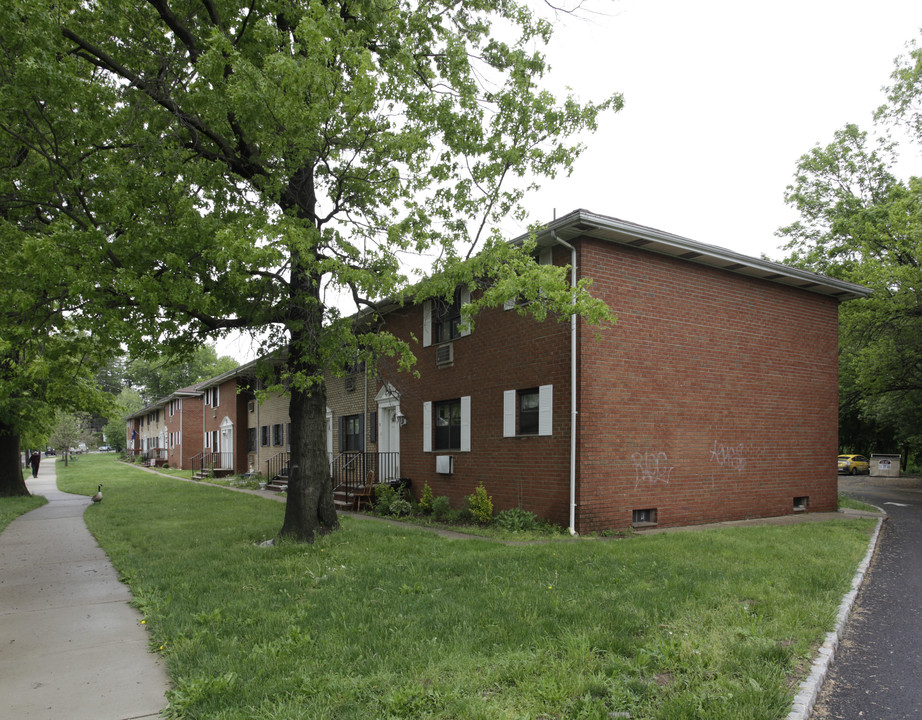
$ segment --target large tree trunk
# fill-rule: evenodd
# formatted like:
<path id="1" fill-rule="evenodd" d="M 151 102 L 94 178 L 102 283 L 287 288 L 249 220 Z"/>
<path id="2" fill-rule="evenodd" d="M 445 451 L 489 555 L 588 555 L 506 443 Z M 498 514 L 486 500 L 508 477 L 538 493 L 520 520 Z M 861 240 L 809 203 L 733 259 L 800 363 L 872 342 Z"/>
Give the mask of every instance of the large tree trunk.
<path id="1" fill-rule="evenodd" d="M 317 534 L 324 534 L 338 528 L 339 524 L 333 498 L 326 444 L 326 404 L 325 385 L 315 379 L 323 377 L 323 369 L 319 362 L 319 339 L 323 332 L 323 306 L 320 300 L 320 278 L 305 267 L 298 252 L 292 252 L 292 294 L 290 336 L 287 363 L 293 380 L 289 405 L 291 454 L 289 462 L 289 478 L 285 517 L 280 536 L 311 543 Z"/>
<path id="2" fill-rule="evenodd" d="M 14 434 L 8 426 L 0 422 L 0 497 L 27 496 L 31 494 L 26 486 L 22 469 L 22 459 L 20 449 L 20 438 L 18 434 Z"/>
<path id="3" fill-rule="evenodd" d="M 317 534 L 324 534 L 338 528 L 339 524 L 333 498 L 326 447 L 326 412 L 325 391 L 322 385 L 311 389 L 309 393 L 292 390 L 289 409 L 291 422 L 291 451 L 287 500 L 284 523 L 279 535 L 300 541 L 312 542 Z"/>

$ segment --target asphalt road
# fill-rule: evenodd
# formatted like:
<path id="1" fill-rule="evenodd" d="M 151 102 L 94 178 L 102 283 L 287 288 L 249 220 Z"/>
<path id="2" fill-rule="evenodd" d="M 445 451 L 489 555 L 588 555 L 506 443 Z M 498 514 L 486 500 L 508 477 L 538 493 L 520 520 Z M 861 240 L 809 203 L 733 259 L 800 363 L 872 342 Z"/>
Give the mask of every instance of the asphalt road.
<path id="1" fill-rule="evenodd" d="M 840 478 L 839 489 L 851 496 L 884 509 L 889 516 L 882 529 L 877 550 L 845 631 L 833 664 L 815 707 L 813 717 L 818 720 L 917 720 L 922 717 L 922 478 L 877 478 L 858 476 Z"/>

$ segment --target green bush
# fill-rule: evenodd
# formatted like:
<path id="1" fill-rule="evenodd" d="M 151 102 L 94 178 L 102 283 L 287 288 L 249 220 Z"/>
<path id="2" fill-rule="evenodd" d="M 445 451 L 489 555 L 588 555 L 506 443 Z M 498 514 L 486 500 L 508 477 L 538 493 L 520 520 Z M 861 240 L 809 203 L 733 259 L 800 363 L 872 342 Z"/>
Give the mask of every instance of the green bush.
<path id="1" fill-rule="evenodd" d="M 392 502 L 397 498 L 397 494 L 394 488 L 386 484 L 379 484 L 374 487 L 375 501 L 375 513 L 381 515 L 390 515 Z"/>
<path id="2" fill-rule="evenodd" d="M 418 505 L 420 512 L 426 514 L 432 513 L 433 508 L 433 501 L 434 499 L 432 491 L 427 482 L 423 489 Z"/>
<path id="3" fill-rule="evenodd" d="M 525 510 L 521 508 L 514 508 L 500 511 L 495 518 L 495 522 L 499 527 L 512 532 L 522 532 L 536 529 L 537 525 L 537 519 L 534 513 Z"/>
<path id="4" fill-rule="evenodd" d="M 493 507 L 492 498 L 488 496 L 484 485 L 480 484 L 471 495 L 466 498 L 467 507 L 470 511 L 472 516 L 475 521 L 481 524 L 488 524 L 492 521 L 493 511 Z"/>
<path id="5" fill-rule="evenodd" d="M 412 506 L 410 502 L 400 497 L 395 497 L 391 502 L 389 508 L 389 514 L 396 516 L 401 516 L 410 515 L 412 508 Z"/>
<path id="6" fill-rule="evenodd" d="M 451 512 L 450 502 L 448 496 L 438 496 L 433 499 L 432 504 L 432 512 L 433 516 L 436 521 L 446 521 Z"/>

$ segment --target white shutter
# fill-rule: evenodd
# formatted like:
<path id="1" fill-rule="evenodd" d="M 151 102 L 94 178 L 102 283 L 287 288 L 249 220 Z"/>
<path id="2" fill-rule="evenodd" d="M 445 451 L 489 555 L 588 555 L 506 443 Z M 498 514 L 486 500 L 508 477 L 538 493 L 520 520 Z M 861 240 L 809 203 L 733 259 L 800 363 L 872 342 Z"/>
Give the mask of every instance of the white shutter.
<path id="1" fill-rule="evenodd" d="M 423 402 L 423 452 L 432 452 L 432 402 Z"/>
<path id="2" fill-rule="evenodd" d="M 516 434 L 516 400 L 517 394 L 515 390 L 504 391 L 503 404 L 503 437 L 514 437 Z"/>
<path id="3" fill-rule="evenodd" d="M 460 450 L 463 452 L 471 452 L 471 396 L 465 396 L 461 398 L 461 436 L 460 440 L 461 444 Z"/>
<path id="4" fill-rule="evenodd" d="M 423 347 L 429 347 L 432 343 L 432 304 L 430 300 L 425 300 L 423 303 L 423 327 L 422 331 Z"/>
<path id="5" fill-rule="evenodd" d="M 539 386 L 539 436 L 548 436 L 552 435 L 552 406 L 553 402 L 552 385 Z"/>
<path id="6" fill-rule="evenodd" d="M 469 289 L 465 287 L 460 288 L 461 320 L 459 328 L 459 333 L 462 338 L 471 334 L 470 323 L 470 317 L 466 313 L 463 307 L 471 302 L 471 294 Z"/>

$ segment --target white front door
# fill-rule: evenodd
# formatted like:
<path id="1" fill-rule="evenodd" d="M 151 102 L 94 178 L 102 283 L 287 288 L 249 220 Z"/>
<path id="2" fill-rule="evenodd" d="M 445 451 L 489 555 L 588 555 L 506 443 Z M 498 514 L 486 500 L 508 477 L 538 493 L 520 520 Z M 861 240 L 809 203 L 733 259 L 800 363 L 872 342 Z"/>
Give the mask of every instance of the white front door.
<path id="1" fill-rule="evenodd" d="M 233 458 L 233 422 L 226 416 L 220 425 L 220 447 L 221 459 L 220 463 L 222 468 L 233 469 L 234 465 Z"/>
<path id="2" fill-rule="evenodd" d="M 398 414 L 399 406 L 379 406 L 378 419 L 379 424 L 378 433 L 379 468 L 379 479 L 388 480 L 400 477 L 400 428 L 398 420 Z"/>

